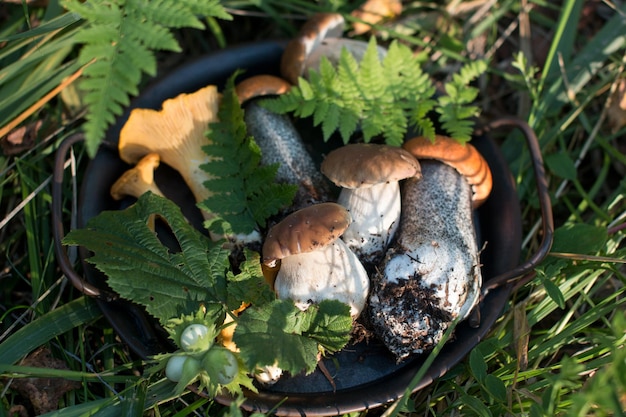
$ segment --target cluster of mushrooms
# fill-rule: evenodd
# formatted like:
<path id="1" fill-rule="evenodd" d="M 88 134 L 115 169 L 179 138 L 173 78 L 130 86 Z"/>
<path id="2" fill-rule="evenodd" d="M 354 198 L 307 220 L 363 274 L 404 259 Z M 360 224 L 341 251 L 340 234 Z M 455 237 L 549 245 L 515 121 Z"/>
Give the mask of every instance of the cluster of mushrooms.
<path id="1" fill-rule="evenodd" d="M 312 68 L 316 68 L 322 55 L 336 60 L 342 48 L 347 48 L 358 60 L 365 51 L 365 43 L 343 38 L 344 21 L 340 14 L 322 14 L 314 17 L 304 25 L 299 36 L 286 46 L 281 65 L 282 77 L 267 75 L 250 77 L 237 85 L 236 92 L 244 109 L 247 129 L 262 150 L 262 164 L 280 163 L 275 181 L 298 185 L 298 191 L 292 207 L 264 234 L 259 230 L 247 236 L 228 236 L 236 244 L 261 243 L 264 274 L 279 298 L 291 299 L 303 310 L 324 299 L 336 299 L 350 305 L 351 315 L 382 341 L 398 361 L 430 349 L 440 341 L 445 331 L 455 319 L 465 319 L 477 303 L 481 282 L 479 256 L 472 213 L 489 195 L 491 188 L 491 173 L 485 160 L 470 143 L 463 145 L 448 137 L 438 136 L 434 142 L 422 137 L 411 138 L 400 147 L 371 143 L 352 143 L 328 152 L 319 168 L 288 116 L 274 114 L 259 104 L 259 97 L 284 93 Z M 219 94 L 214 85 L 165 101 L 161 111 L 134 109 L 120 134 L 119 146 L 120 158 L 135 166 L 111 188 L 112 197 L 119 199 L 126 195 L 137 197 L 147 191 L 163 195 L 154 182 L 153 172 L 161 161 L 178 170 L 199 203 L 208 197 L 208 191 L 202 184 L 210 178 L 200 166 L 212 160 L 201 149 L 209 141 L 204 134 L 209 123 L 216 121 Z M 270 367 L 259 376 L 263 382 L 276 381 L 281 371 Z M 228 340 L 224 343 L 233 350 L 237 347 Z"/>

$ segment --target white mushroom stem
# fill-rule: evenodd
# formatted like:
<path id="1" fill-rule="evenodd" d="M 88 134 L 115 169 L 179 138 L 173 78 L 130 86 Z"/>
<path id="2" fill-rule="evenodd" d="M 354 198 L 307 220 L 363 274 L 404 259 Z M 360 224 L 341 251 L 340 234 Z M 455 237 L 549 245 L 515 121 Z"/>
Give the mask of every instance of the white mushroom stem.
<path id="1" fill-rule="evenodd" d="M 401 201 L 399 184 L 396 180 L 371 186 L 353 189 L 343 188 L 339 194 L 337 202 L 343 206 L 349 211 L 353 221 L 341 237 L 350 249 L 366 264 L 371 264 L 381 259 L 386 249 L 397 230 L 401 213 Z"/>
<path id="2" fill-rule="evenodd" d="M 283 373 L 282 369 L 275 365 L 266 365 L 268 366 L 259 367 L 254 375 L 255 379 L 260 383 L 265 386 L 270 386 L 275 384 L 281 377 Z"/>
<path id="3" fill-rule="evenodd" d="M 351 310 L 351 316 L 356 319 L 364 308 L 369 290 L 369 279 L 365 270 L 357 257 L 345 244 L 342 240 L 338 239 L 323 248 L 310 252 L 297 254 L 286 257 L 281 261 L 281 266 L 275 281 L 275 290 L 279 298 L 293 300 L 298 308 L 305 310 L 312 304 L 328 299 L 334 299 L 349 305 Z"/>
<path id="4" fill-rule="evenodd" d="M 453 320 L 466 318 L 478 301 L 481 278 L 478 251 L 472 215 L 472 190 L 466 179 L 453 168 L 438 161 L 421 161 L 423 179 L 417 181 L 411 178 L 404 183 L 402 202 L 403 210 L 397 238 L 389 249 L 377 273 L 373 277 L 372 295 L 369 301 L 368 315 L 375 332 L 400 361 L 412 354 L 420 353 L 431 348 L 438 343 Z"/>

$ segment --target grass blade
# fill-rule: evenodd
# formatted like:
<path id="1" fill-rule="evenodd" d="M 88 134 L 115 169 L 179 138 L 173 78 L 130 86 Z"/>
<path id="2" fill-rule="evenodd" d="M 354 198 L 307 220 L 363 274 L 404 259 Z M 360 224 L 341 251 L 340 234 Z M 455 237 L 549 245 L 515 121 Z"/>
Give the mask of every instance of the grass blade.
<path id="1" fill-rule="evenodd" d="M 38 318 L 20 329 L 0 344 L 0 363 L 5 364 L 14 364 L 18 361 L 25 355 L 53 338 L 62 334 L 76 327 L 87 323 L 100 317 L 101 313 L 95 302 L 91 299 L 86 297 L 81 297 L 70 302 Z"/>

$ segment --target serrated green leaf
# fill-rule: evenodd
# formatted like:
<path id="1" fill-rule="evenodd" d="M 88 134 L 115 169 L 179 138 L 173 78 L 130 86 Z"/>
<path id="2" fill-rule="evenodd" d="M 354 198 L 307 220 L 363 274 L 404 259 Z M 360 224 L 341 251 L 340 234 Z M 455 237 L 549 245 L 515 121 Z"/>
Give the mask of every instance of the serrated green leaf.
<path id="1" fill-rule="evenodd" d="M 317 341 L 323 347 L 325 351 L 332 353 L 340 350 L 347 344 L 350 338 L 350 331 L 352 327 L 353 321 L 350 315 L 350 306 L 335 300 L 323 300 L 317 305 L 310 306 L 306 313 L 312 313 L 306 334 Z"/>
<path id="2" fill-rule="evenodd" d="M 380 59 L 375 38 L 371 38 L 360 64 L 345 48 L 341 52 L 337 67 L 333 68 L 327 59 L 321 58 L 319 71 L 309 70 L 309 81 L 302 79 L 289 92 L 270 104 L 268 108 L 278 113 L 293 112 L 296 117 L 313 117 L 314 126 L 321 125 L 324 140 L 328 140 L 334 132 L 339 131 L 345 144 L 360 127 L 365 142 L 381 135 L 389 145 L 400 146 L 410 125 L 420 128 L 428 137 L 434 137 L 434 121 L 430 119 L 430 111 L 436 106 L 441 116 L 439 122 L 451 136 L 462 142 L 468 141 L 471 137 L 474 121 L 470 119 L 477 114 L 477 108 L 470 105 L 479 91 L 466 85 L 486 69 L 485 62 L 468 64 L 446 87 L 450 97 L 444 96 L 437 102 L 431 99 L 436 90 L 434 83 L 421 69 L 418 61 L 410 49 L 396 41 L 392 42 L 385 57 Z M 294 106 L 296 98 L 299 102 Z"/>
<path id="3" fill-rule="evenodd" d="M 122 211 L 106 211 L 91 219 L 85 228 L 71 231 L 62 242 L 67 245 L 81 245 L 94 252 L 94 256 L 87 260 L 108 276 L 108 284 L 124 298 L 132 300 L 145 306 L 147 311 L 158 319 L 163 321 L 181 314 L 180 308 L 187 302 L 196 300 L 222 302 L 226 301 L 226 271 L 229 267 L 228 252 L 219 245 L 212 242 L 188 224 L 177 206 L 167 199 L 146 193 L 134 205 Z M 147 225 L 148 218 L 156 213 L 166 221 L 173 233 L 180 251 L 168 248 Z"/>
<path id="4" fill-rule="evenodd" d="M 274 364 L 278 358 L 277 366 L 285 371 L 295 374 L 302 372 L 311 373 L 317 365 L 317 357 L 320 347 L 330 352 L 338 351 L 348 342 L 352 321 L 348 306 L 337 301 L 327 300 L 312 306 L 304 312 L 299 310 L 290 300 L 274 300 L 273 302 L 260 306 L 253 306 L 245 310 L 240 317 L 235 331 L 234 340 L 241 350 L 241 357 L 250 368 Z"/>
<path id="5" fill-rule="evenodd" d="M 250 369 L 277 364 L 277 366 L 285 371 L 296 374 L 304 370 L 309 373 L 315 369 L 317 363 L 318 345 L 315 340 L 302 335 L 303 313 L 289 300 L 276 300 L 271 303 L 261 306 L 253 306 L 247 309 L 240 315 L 233 340 L 240 347 L 242 359 Z M 284 348 L 289 345 L 289 349 Z"/>
<path id="6" fill-rule="evenodd" d="M 240 307 L 241 303 L 243 302 L 255 305 L 263 305 L 271 302 L 276 299 L 275 293 L 265 280 L 261 267 L 260 258 L 259 254 L 246 249 L 245 254 L 245 260 L 239 267 L 240 271 L 237 275 L 229 271 L 227 276 L 228 280 L 228 290 L 229 300 L 228 305 L 230 310 L 234 310 Z"/>

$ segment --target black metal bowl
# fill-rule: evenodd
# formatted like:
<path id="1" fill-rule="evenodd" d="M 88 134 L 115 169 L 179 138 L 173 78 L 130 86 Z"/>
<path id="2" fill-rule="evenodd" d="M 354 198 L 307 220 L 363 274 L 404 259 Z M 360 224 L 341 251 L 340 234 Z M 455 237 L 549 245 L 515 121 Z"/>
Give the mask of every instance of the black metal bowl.
<path id="1" fill-rule="evenodd" d="M 471 327 L 467 321 L 459 324 L 453 340 L 448 342 L 432 364 L 415 390 L 422 389 L 457 365 L 485 335 L 503 312 L 514 281 L 526 273 L 544 256 L 551 241 L 551 217 L 548 206 L 544 208 L 545 245 L 530 260 L 520 265 L 521 229 L 520 208 L 512 176 L 496 144 L 483 133 L 474 137 L 472 142 L 489 162 L 495 182 L 491 196 L 476 212 L 479 247 L 485 244 L 481 257 L 485 291 L 480 306 L 480 324 Z M 266 411 L 272 410 L 279 415 L 334 415 L 373 408 L 399 398 L 423 363 L 425 354 L 398 365 L 381 344 L 363 342 L 345 349 L 324 362 L 333 375 L 336 391 L 319 370 L 308 376 L 301 375 L 283 378 L 271 388 L 260 388 L 258 393 L 248 393 L 244 409 Z M 244 76 L 259 74 L 277 74 L 284 43 L 267 41 L 220 51 L 188 64 L 161 78 L 143 91 L 109 131 L 105 143 L 85 171 L 79 206 L 79 227 L 104 210 L 119 210 L 133 202 L 128 200 L 118 202 L 110 199 L 109 187 L 128 166 L 118 158 L 116 147 L 119 133 L 132 108 L 160 108 L 163 101 L 184 92 L 192 92 L 211 83 L 220 87 L 236 69 L 245 69 Z M 55 235 L 57 239 L 57 252 L 61 266 L 77 287 L 90 295 L 96 295 L 100 308 L 118 334 L 136 354 L 143 358 L 172 349 L 172 345 L 158 323 L 149 317 L 142 308 L 125 300 L 109 298 L 105 277 L 89 264 L 84 263 L 84 279 L 76 274 L 59 242 L 63 229 L 60 219 L 60 197 L 58 191 L 53 202 L 55 217 Z M 200 227 L 201 219 L 193 198 L 176 172 L 162 164 L 157 171 L 157 182 L 166 195 L 180 205 L 188 219 Z M 533 155 L 539 190 L 545 192 L 540 155 Z M 59 150 L 58 160 L 63 161 L 69 143 Z M 55 184 L 61 184 L 63 169 L 55 172 Z M 224 404 L 231 400 L 225 396 L 217 399 Z M 533 138 L 526 136 L 532 148 Z"/>

